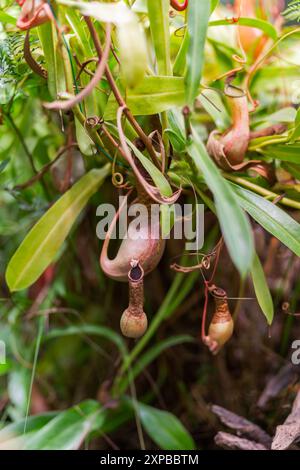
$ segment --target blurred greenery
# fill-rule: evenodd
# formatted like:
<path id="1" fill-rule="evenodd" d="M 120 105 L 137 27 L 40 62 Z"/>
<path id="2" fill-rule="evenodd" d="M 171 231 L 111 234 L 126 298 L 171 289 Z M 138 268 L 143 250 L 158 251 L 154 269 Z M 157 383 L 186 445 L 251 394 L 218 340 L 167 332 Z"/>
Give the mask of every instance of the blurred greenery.
<path id="1" fill-rule="evenodd" d="M 145 279 L 145 309 L 149 318 L 149 329 L 138 342 L 121 337 L 118 320 L 128 304 L 128 285 L 106 278 L 99 265 L 100 242 L 96 236 L 96 207 L 105 201 L 116 205 L 121 190 L 113 177 L 120 173 L 122 181 L 134 185 L 134 174 L 100 127 L 88 128 L 87 118 L 98 117 L 117 140 L 116 117 L 118 106 L 106 76 L 80 104 L 67 111 L 52 111 L 43 104 L 75 95 L 87 86 L 95 72 L 96 48 L 82 14 L 89 3 L 51 2 L 56 19 L 30 29 L 29 46 L 33 61 L 48 74 L 46 78 L 33 71 L 24 56 L 25 33 L 15 25 L 21 9 L 13 0 L 0 0 L 0 327 L 0 340 L 6 344 L 6 363 L 0 365 L 0 449 L 154 448 L 173 449 L 216 448 L 213 438 L 220 428 L 209 406 L 214 402 L 259 422 L 271 434 L 284 417 L 284 410 L 292 395 L 284 393 L 269 411 L 253 411 L 268 378 L 289 359 L 289 344 L 300 332 L 294 317 L 285 317 L 281 308 L 283 300 L 296 312 L 300 302 L 296 276 L 299 268 L 299 143 L 299 29 L 294 25 L 297 15 L 275 17 L 270 8 L 257 8 L 257 18 L 240 20 L 250 35 L 255 30 L 260 36 L 247 51 L 241 49 L 238 24 L 229 20 L 235 15 L 228 2 L 220 2 L 211 16 L 190 0 L 190 16 L 170 9 L 168 0 L 158 0 L 157 5 L 143 0 L 116 2 L 111 12 L 107 1 L 90 13 L 97 36 L 104 45 L 105 15 L 113 22 L 112 48 L 107 65 L 137 122 L 147 135 L 154 131 L 160 132 L 166 154 L 167 172 L 154 165 L 147 150 L 139 150 L 136 130 L 127 122 L 124 129 L 131 148 L 152 179 L 156 191 L 168 197 L 182 185 L 181 203 L 205 203 L 205 245 L 194 258 L 184 255 L 184 240 L 169 240 L 160 266 Z M 231 113 L 224 91 L 227 74 L 238 68 L 234 83 L 260 103 L 250 115 L 251 132 L 276 124 L 284 124 L 284 132 L 251 139 L 246 160 L 261 160 L 257 170 L 220 171 L 209 156 L 204 143 L 213 129 L 221 133 L 230 127 Z M 197 260 L 214 249 L 223 233 L 225 243 L 214 282 L 227 292 L 235 323 L 235 335 L 217 357 L 212 357 L 200 340 L 201 314 L 205 300 L 205 283 L 199 269 L 187 274 L 169 269 L 175 259 L 182 264 L 197 264 Z M 189 101 L 191 116 L 184 121 L 181 107 Z M 268 338 L 267 320 L 272 326 L 272 338 Z M 215 304 L 210 296 L 209 317 Z M 160 163 L 163 153 L 155 146 Z M 269 167 L 270 179 L 261 168 Z M 125 34 L 122 20 L 126 10 Z"/>

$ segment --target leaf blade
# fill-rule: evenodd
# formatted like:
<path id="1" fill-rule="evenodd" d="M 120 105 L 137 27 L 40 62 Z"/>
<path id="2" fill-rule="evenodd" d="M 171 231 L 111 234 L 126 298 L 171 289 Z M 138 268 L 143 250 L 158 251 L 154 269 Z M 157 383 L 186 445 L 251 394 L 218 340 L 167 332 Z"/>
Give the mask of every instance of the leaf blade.
<path id="1" fill-rule="evenodd" d="M 189 106 L 192 106 L 197 95 L 201 79 L 204 60 L 204 50 L 208 25 L 211 9 L 210 0 L 198 2 L 200 0 L 190 0 L 188 7 L 188 25 L 187 23 L 188 37 L 187 66 L 185 77 L 185 85 L 186 101 Z"/>
<path id="2" fill-rule="evenodd" d="M 274 307 L 272 298 L 261 263 L 257 254 L 255 254 L 253 260 L 251 271 L 251 275 L 256 296 L 261 309 L 265 316 L 269 325 L 271 325 L 273 321 L 274 315 Z"/>
<path id="3" fill-rule="evenodd" d="M 157 62 L 157 70 L 159 75 L 167 76 L 172 74 L 170 59 L 170 44 L 169 21 L 169 0 L 156 0 L 154 3 L 153 0 L 147 0 L 147 5 L 151 34 Z"/>
<path id="4" fill-rule="evenodd" d="M 185 103 L 184 86 L 184 79 L 180 77 L 146 76 L 133 90 L 128 89 L 126 94 L 127 98 L 126 102 L 133 115 L 137 116 L 158 114 L 175 106 L 181 106 Z M 116 114 L 118 109 L 118 105 L 112 93 L 110 95 L 104 114 L 104 120 L 112 120 L 116 119 Z M 123 92 L 122 83 L 118 80 L 118 85 Z"/>
<path id="5" fill-rule="evenodd" d="M 202 142 L 193 130 L 193 139 L 188 146 L 187 150 L 197 168 L 203 175 L 208 186 L 214 195 L 217 213 L 224 237 L 227 246 L 232 260 L 242 276 L 246 275 L 252 264 L 252 260 L 254 253 L 254 247 L 251 229 L 248 219 L 237 203 L 234 193 L 228 184 L 221 175 L 219 171 L 209 156 Z"/>
<path id="6" fill-rule="evenodd" d="M 137 405 L 141 421 L 146 431 L 154 442 L 163 449 L 168 450 L 194 450 L 196 447 L 192 438 L 177 417 L 170 413 L 165 411 L 162 411 L 141 403 L 137 403 Z"/>
<path id="7" fill-rule="evenodd" d="M 101 169 L 95 169 L 86 174 L 49 209 L 34 226 L 25 238 L 9 262 L 6 272 L 6 281 L 11 291 L 21 290 L 27 287 L 37 280 L 42 273 L 53 260 L 63 243 L 77 217 L 89 199 L 99 187 L 109 172 L 110 165 L 108 164 Z"/>
<path id="8" fill-rule="evenodd" d="M 101 411 L 100 405 L 95 401 L 87 400 L 77 405 L 62 412 L 55 417 L 42 428 L 36 432 L 33 436 L 26 439 L 24 449 L 27 450 L 75 450 L 79 448 L 85 438 L 95 427 L 96 419 Z M 99 425 L 99 420 L 97 420 L 97 428 Z"/>
<path id="9" fill-rule="evenodd" d="M 246 26 L 256 28 L 261 30 L 268 36 L 275 41 L 278 39 L 277 32 L 274 26 L 270 23 L 264 20 L 256 18 L 241 17 L 237 22 L 233 23 L 229 23 L 228 20 L 217 20 L 209 22 L 209 27 L 224 26 Z"/>
<path id="10" fill-rule="evenodd" d="M 298 256 L 300 256 L 300 225 L 290 216 L 276 205 L 260 196 L 233 183 L 230 183 L 238 196 L 239 203 L 249 214 L 254 219 L 264 228 L 278 239 Z"/>

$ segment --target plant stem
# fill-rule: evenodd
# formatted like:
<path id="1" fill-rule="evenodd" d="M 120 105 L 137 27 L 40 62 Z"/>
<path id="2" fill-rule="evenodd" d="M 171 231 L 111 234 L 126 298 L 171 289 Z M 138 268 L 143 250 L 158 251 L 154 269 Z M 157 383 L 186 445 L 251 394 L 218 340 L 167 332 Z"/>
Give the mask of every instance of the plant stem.
<path id="1" fill-rule="evenodd" d="M 17 126 L 14 121 L 10 114 L 5 114 L 5 116 L 9 122 L 19 140 L 28 159 L 31 167 L 34 173 L 37 173 L 38 171 L 35 166 L 33 158 L 31 153 L 24 139 L 22 134 Z"/>
<path id="2" fill-rule="evenodd" d="M 223 172 L 223 176 L 228 180 L 231 181 L 251 190 L 256 193 L 268 198 L 273 199 L 280 197 L 280 195 L 260 186 L 253 183 L 241 177 L 236 176 Z M 289 198 L 283 197 L 279 202 L 284 205 L 296 209 L 300 210 L 300 202 Z"/>
<path id="3" fill-rule="evenodd" d="M 149 139 L 127 107 L 126 103 L 119 90 L 111 72 L 108 65 L 106 65 L 105 73 L 109 84 L 119 106 L 124 108 L 124 113 L 131 124 L 134 128 L 137 133 L 144 143 L 149 154 L 155 165 L 157 165 L 157 161 L 155 151 L 152 145 L 151 139 Z M 91 20 L 89 17 L 84 17 L 90 32 L 98 55 L 101 60 L 102 57 L 102 50 L 100 42 L 97 33 Z"/>
<path id="4" fill-rule="evenodd" d="M 255 151 L 259 150 L 264 147 L 276 144 L 284 143 L 288 142 L 288 137 L 286 136 L 282 137 L 278 137 L 270 138 L 265 140 L 259 144 L 259 142 L 257 145 L 253 144 L 249 146 L 248 151 Z"/>
<path id="5" fill-rule="evenodd" d="M 34 160 L 32 155 L 21 132 L 15 123 L 13 119 L 10 114 L 11 113 L 8 113 L 4 115 L 9 122 L 20 142 L 27 157 L 30 164 L 32 170 L 35 175 L 39 174 L 38 173 L 38 171 L 35 165 Z M 40 181 L 44 191 L 45 195 L 50 201 L 50 197 L 48 189 L 46 183 L 43 178 L 43 174 L 40 180 Z"/>

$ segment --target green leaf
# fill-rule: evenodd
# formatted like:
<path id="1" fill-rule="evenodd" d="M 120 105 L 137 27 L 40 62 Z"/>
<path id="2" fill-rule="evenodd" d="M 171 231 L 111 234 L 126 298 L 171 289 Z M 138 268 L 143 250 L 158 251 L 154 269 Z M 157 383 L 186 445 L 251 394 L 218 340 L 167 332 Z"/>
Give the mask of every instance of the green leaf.
<path id="1" fill-rule="evenodd" d="M 144 32 L 135 13 L 122 2 L 114 3 L 102 3 L 93 1 L 88 3 L 82 2 L 77 2 L 65 0 L 60 0 L 59 3 L 73 7 L 78 8 L 83 15 L 92 17 L 102 22 L 110 22 L 115 24 L 117 28 L 117 35 L 120 59 L 122 72 L 126 83 L 129 87 L 133 88 L 141 81 L 144 76 L 147 65 L 147 47 Z"/>
<path id="2" fill-rule="evenodd" d="M 269 325 L 271 325 L 273 320 L 274 314 L 274 307 L 272 298 L 261 263 L 257 254 L 254 255 L 251 271 L 251 275 L 253 283 L 256 296 L 259 304 L 266 318 Z"/>
<path id="3" fill-rule="evenodd" d="M 300 164 L 300 145 L 298 144 L 293 144 L 289 145 L 285 144 L 287 145 L 271 145 L 264 148 L 264 155 L 265 155 L 274 159 L 275 159 L 287 162 L 296 163 Z"/>
<path id="4" fill-rule="evenodd" d="M 300 167 L 298 164 L 288 163 L 283 163 L 282 166 L 285 169 L 292 175 L 297 179 L 300 180 Z"/>
<path id="5" fill-rule="evenodd" d="M 142 355 L 139 358 L 135 365 L 131 368 L 131 372 L 129 376 L 126 375 L 122 378 L 118 388 L 119 393 L 125 392 L 126 388 L 127 390 L 129 380 L 131 381 L 135 378 L 152 362 L 158 357 L 166 350 L 179 344 L 186 342 L 191 342 L 195 340 L 192 337 L 187 335 L 179 335 L 167 339 L 160 342 L 149 349 Z"/>
<path id="6" fill-rule="evenodd" d="M 90 45 L 86 29 L 86 24 L 80 20 L 80 13 L 75 11 L 71 8 L 67 8 L 65 14 L 66 14 L 66 18 L 71 26 L 76 37 L 80 45 L 86 56 L 93 56 L 93 51 Z"/>
<path id="7" fill-rule="evenodd" d="M 196 168 L 200 174 L 202 173 L 209 188 L 213 192 L 218 217 L 226 244 L 232 259 L 242 276 L 245 276 L 252 265 L 254 250 L 252 233 L 250 224 L 246 216 L 239 206 L 236 197 L 229 184 L 224 179 L 215 165 L 207 153 L 205 146 L 197 135 L 193 129 L 193 138 L 188 145 L 187 150 Z"/>
<path id="8" fill-rule="evenodd" d="M 271 122 L 283 122 L 290 123 L 294 122 L 296 118 L 297 112 L 294 108 L 289 106 L 281 109 L 280 110 L 269 115 L 265 115 L 265 120 Z"/>
<path id="9" fill-rule="evenodd" d="M 14 17 L 3 11 L 0 11 L 0 19 L 1 23 L 6 24 L 8 24 L 15 25 L 17 20 Z"/>
<path id="10" fill-rule="evenodd" d="M 40 415 L 32 416 L 28 418 L 19 420 L 13 423 L 6 426 L 0 430 L 0 450 L 19 450 L 24 447 L 26 441 L 29 437 L 33 435 L 51 421 L 57 414 L 57 412 L 50 412 Z M 26 424 L 26 434 L 23 433 Z"/>
<path id="11" fill-rule="evenodd" d="M 4 171 L 9 163 L 10 162 L 10 158 L 7 158 L 0 162 L 0 173 Z"/>
<path id="12" fill-rule="evenodd" d="M 211 13 L 215 10 L 219 3 L 219 0 L 211 0 Z"/>
<path id="13" fill-rule="evenodd" d="M 219 130 L 224 130 L 229 128 L 231 124 L 231 119 L 225 106 L 220 96 L 216 91 L 208 89 L 204 89 L 198 99 L 205 110 L 211 117 Z"/>
<path id="14" fill-rule="evenodd" d="M 147 48 L 146 41 L 143 29 L 135 15 L 132 14 L 133 16 L 130 22 L 123 24 L 122 22 L 117 29 L 117 34 L 121 69 L 123 76 L 128 87 L 133 88 L 144 79 L 147 66 Z"/>
<path id="15" fill-rule="evenodd" d="M 287 21 L 295 21 L 299 22 L 300 20 L 300 2 L 297 0 L 292 0 L 288 2 L 287 8 L 283 11 L 282 15 L 284 16 Z"/>
<path id="16" fill-rule="evenodd" d="M 98 336 L 113 342 L 119 349 L 124 356 L 126 353 L 126 349 L 125 344 L 121 336 L 114 331 L 107 327 L 85 323 L 81 325 L 73 325 L 68 327 L 60 328 L 52 328 L 48 333 L 44 335 L 43 341 L 45 341 L 57 338 L 69 336 L 84 335 L 93 335 Z"/>
<path id="17" fill-rule="evenodd" d="M 298 108 L 295 118 L 295 127 L 292 134 L 290 138 L 291 143 L 300 137 L 300 108 Z"/>
<path id="18" fill-rule="evenodd" d="M 157 62 L 157 69 L 158 75 L 166 75 L 164 76 L 172 75 L 170 59 L 170 43 L 169 20 L 169 12 L 170 4 L 169 0 L 147 0 L 148 15 L 150 22 L 150 27 L 152 39 L 154 46 L 155 54 Z"/>
<path id="19" fill-rule="evenodd" d="M 80 212 L 85 206 L 90 198 L 97 190 L 109 173 L 110 167 L 109 164 L 101 169 L 96 169 L 92 170 L 84 176 L 53 205 L 42 217 L 35 225 L 23 241 L 10 261 L 6 271 L 6 281 L 11 291 L 21 290 L 33 284 L 54 259 L 59 250 L 70 231 Z"/>
<path id="20" fill-rule="evenodd" d="M 189 37 L 187 29 L 185 29 L 184 35 L 178 52 L 174 62 L 173 68 L 173 72 L 175 76 L 184 76 L 184 74 L 186 66 L 186 61 L 187 53 L 189 42 Z"/>
<path id="21" fill-rule="evenodd" d="M 89 433 L 101 425 L 101 412 L 103 413 L 102 418 L 104 422 L 104 415 L 98 402 L 87 400 L 80 404 L 60 413 L 33 435 L 25 439 L 24 450 L 75 450 L 79 448 Z"/>
<path id="22" fill-rule="evenodd" d="M 147 172 L 151 177 L 154 183 L 161 193 L 162 194 L 167 197 L 172 196 L 173 192 L 171 187 L 167 179 L 161 171 L 154 165 L 150 159 L 143 155 L 143 153 L 134 145 L 130 139 L 126 137 L 127 144 L 132 150 L 135 155 Z M 112 134 L 118 137 L 118 131 L 116 126 L 111 123 L 107 123 L 107 125 L 111 130 Z"/>
<path id="23" fill-rule="evenodd" d="M 232 183 L 230 183 L 238 197 L 239 204 L 263 227 L 274 236 L 278 239 L 298 256 L 300 256 L 300 225 L 284 211 L 276 205 L 260 196 L 250 191 L 240 187 Z"/>
<path id="24" fill-rule="evenodd" d="M 167 197 L 172 196 L 173 193 L 170 184 L 162 173 L 148 158 L 143 155 L 129 139 L 126 139 L 128 144 L 131 148 L 138 159 L 151 177 L 154 183 L 163 195 Z"/>
<path id="25" fill-rule="evenodd" d="M 264 33 L 275 41 L 277 40 L 277 32 L 274 26 L 270 23 L 266 21 L 256 18 L 245 18 L 241 17 L 238 22 L 231 23 L 227 20 L 217 20 L 209 22 L 209 27 L 220 26 L 247 26 L 259 29 L 263 31 Z"/>
<path id="26" fill-rule="evenodd" d="M 171 413 L 163 411 L 157 409 L 141 403 L 136 403 L 142 424 L 144 428 L 153 441 L 161 448 L 165 450 L 194 450 L 196 447 L 192 438 L 180 421 Z"/>
<path id="27" fill-rule="evenodd" d="M 201 79 L 204 60 L 204 51 L 211 5 L 210 4 L 210 0 L 203 1 L 195 0 L 190 0 L 188 7 L 188 21 L 187 25 L 188 35 L 187 69 L 185 75 L 186 101 L 189 106 L 192 106 L 196 97 L 197 97 Z"/>
<path id="28" fill-rule="evenodd" d="M 58 89 L 57 76 L 58 72 L 57 68 L 58 64 L 57 63 L 55 49 L 56 45 L 55 40 L 55 35 L 52 26 L 52 22 L 47 22 L 37 27 L 37 31 L 44 55 L 46 68 L 48 74 L 47 83 L 49 91 L 51 98 L 56 99 L 57 97 Z"/>
<path id="29" fill-rule="evenodd" d="M 168 121 L 171 129 L 166 129 L 165 133 L 166 132 L 170 138 L 172 144 L 176 152 L 180 153 L 185 151 L 186 145 L 186 139 L 184 133 L 184 121 L 182 113 L 177 110 L 178 109 L 174 109 L 168 112 Z"/>
<path id="30" fill-rule="evenodd" d="M 183 76 L 185 71 L 187 54 L 189 43 L 189 35 L 188 30 L 189 29 L 185 28 L 185 32 L 178 52 L 175 61 L 174 60 L 173 72 L 175 76 Z M 214 11 L 217 6 L 219 2 L 219 0 L 211 0 L 211 13 Z M 231 54 L 230 58 L 233 55 Z"/>
<path id="31" fill-rule="evenodd" d="M 175 106 L 181 106 L 185 103 L 184 88 L 184 79 L 181 77 L 172 77 L 150 76 L 148 77 L 144 77 L 143 81 L 134 88 L 134 90 L 128 89 L 126 95 L 126 102 L 133 115 L 151 115 L 160 113 L 169 109 Z M 116 119 L 116 114 L 119 106 L 116 101 L 114 96 L 111 93 L 105 110 L 104 117 L 105 120 L 112 120 Z M 118 85 L 124 94 L 124 85 L 118 80 Z"/>
<path id="32" fill-rule="evenodd" d="M 8 386 L 7 390 L 10 401 L 16 408 L 22 416 L 25 416 L 26 411 L 27 407 L 28 396 L 28 392 L 30 381 L 30 371 L 23 367 L 18 367 L 9 374 L 8 381 Z"/>

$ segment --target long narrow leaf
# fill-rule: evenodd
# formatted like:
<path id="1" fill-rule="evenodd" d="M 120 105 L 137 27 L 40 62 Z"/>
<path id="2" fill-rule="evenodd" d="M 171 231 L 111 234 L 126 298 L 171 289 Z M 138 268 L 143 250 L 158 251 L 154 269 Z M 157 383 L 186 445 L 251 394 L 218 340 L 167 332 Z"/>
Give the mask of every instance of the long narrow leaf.
<path id="1" fill-rule="evenodd" d="M 96 423 L 98 428 L 100 424 L 99 417 L 104 421 L 105 415 L 99 404 L 95 401 L 87 400 L 79 405 L 62 412 L 48 423 L 31 437 L 25 438 L 24 450 L 75 450 L 79 448 L 88 434 L 96 428 Z"/>
<path id="2" fill-rule="evenodd" d="M 190 0 L 188 8 L 188 26 L 187 24 L 189 40 L 187 58 L 187 68 L 185 76 L 186 96 L 186 101 L 189 106 L 192 106 L 196 97 L 197 97 L 201 79 L 204 60 L 204 50 L 209 19 L 211 6 L 210 4 L 210 0 L 203 1 L 195 0 Z"/>
<path id="3" fill-rule="evenodd" d="M 169 10 L 170 4 L 169 0 L 147 0 L 148 16 L 149 16 L 151 33 L 157 62 L 157 71 L 159 75 L 167 75 L 165 76 L 172 75 L 170 59 L 170 43 L 169 20 Z"/>
<path id="4" fill-rule="evenodd" d="M 253 283 L 256 296 L 261 309 L 265 316 L 269 325 L 271 325 L 273 320 L 274 314 L 274 307 L 272 298 L 265 276 L 262 265 L 256 253 L 253 260 L 253 264 L 251 270 L 251 275 Z"/>
<path id="5" fill-rule="evenodd" d="M 96 169 L 92 170 L 84 176 L 51 207 L 35 225 L 23 241 L 10 261 L 6 273 L 6 281 L 11 291 L 21 290 L 29 286 L 38 279 L 38 278 L 53 260 L 66 238 L 79 214 L 87 203 L 89 199 L 97 190 L 108 174 L 111 166 L 109 164 L 101 169 Z"/>
<path id="6" fill-rule="evenodd" d="M 232 183 L 230 183 L 238 197 L 239 204 L 263 227 L 278 239 L 298 256 L 300 256 L 300 225 L 291 217 L 278 206 L 260 196 L 250 191 L 240 187 Z"/>
<path id="7" fill-rule="evenodd" d="M 239 206 L 234 193 L 228 184 L 221 175 L 219 171 L 207 153 L 205 146 L 193 130 L 193 137 L 188 146 L 187 150 L 194 164 L 199 172 L 202 173 L 208 186 L 214 195 L 217 213 L 225 241 L 232 259 L 243 277 L 251 267 L 254 253 L 253 239 L 250 225 L 246 216 Z"/>
<path id="8" fill-rule="evenodd" d="M 233 23 L 229 23 L 228 20 L 217 20 L 209 22 L 209 27 L 220 26 L 227 26 L 231 25 L 246 26 L 259 29 L 263 31 L 264 33 L 275 41 L 277 40 L 277 32 L 274 26 L 270 23 L 266 21 L 256 18 L 239 18 L 238 22 Z"/>
<path id="9" fill-rule="evenodd" d="M 128 89 L 126 95 L 126 102 L 133 115 L 151 115 L 160 113 L 169 109 L 175 106 L 182 106 L 185 102 L 184 79 L 181 77 L 150 76 L 145 78 L 132 90 Z M 115 97 L 111 94 L 108 101 L 104 116 L 105 121 L 115 119 L 118 107 Z M 123 92 L 124 87 L 120 81 L 118 85 Z"/>
<path id="10" fill-rule="evenodd" d="M 195 444 L 192 438 L 177 417 L 170 413 L 165 411 L 162 411 L 139 402 L 137 405 L 141 421 L 144 428 L 155 443 L 161 448 L 167 450 L 191 450 L 195 449 Z"/>

